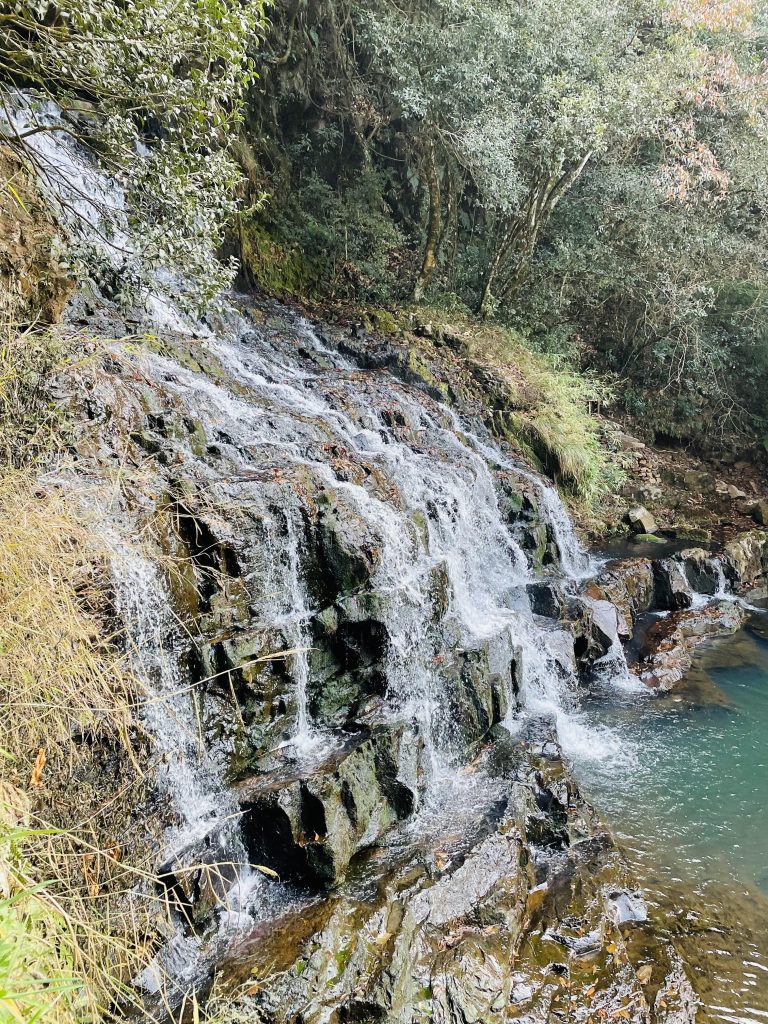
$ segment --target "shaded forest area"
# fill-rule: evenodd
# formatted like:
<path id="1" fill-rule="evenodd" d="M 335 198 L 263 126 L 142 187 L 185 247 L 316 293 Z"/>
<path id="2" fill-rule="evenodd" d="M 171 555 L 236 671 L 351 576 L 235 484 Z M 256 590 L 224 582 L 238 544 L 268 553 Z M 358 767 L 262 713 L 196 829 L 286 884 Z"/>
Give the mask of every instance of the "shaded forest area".
<path id="1" fill-rule="evenodd" d="M 448 0 L 395 4 L 385 0 L 281 0 L 272 9 L 236 152 L 248 178 L 248 198 L 238 217 L 243 279 L 292 296 L 313 294 L 392 308 L 416 299 L 450 310 L 473 312 L 515 329 L 530 346 L 577 370 L 592 370 L 619 382 L 623 406 L 649 440 L 762 449 L 768 437 L 764 394 L 768 371 L 766 209 L 767 146 L 766 125 L 768 14 L 751 2 L 610 2 L 534 0 L 526 4 Z"/>

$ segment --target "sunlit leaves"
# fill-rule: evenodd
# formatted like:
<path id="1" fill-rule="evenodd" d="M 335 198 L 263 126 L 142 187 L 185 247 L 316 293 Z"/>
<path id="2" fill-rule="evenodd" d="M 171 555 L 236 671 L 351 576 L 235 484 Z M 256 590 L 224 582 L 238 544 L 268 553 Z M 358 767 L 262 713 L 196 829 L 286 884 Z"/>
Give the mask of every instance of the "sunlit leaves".
<path id="1" fill-rule="evenodd" d="M 262 24 L 264 0 L 99 0 L 69 0 L 55 8 L 33 2 L 15 2 L 12 15 L 0 24 L 0 84 L 32 86 L 38 94 L 54 98 L 79 135 L 92 144 L 127 191 L 135 214 L 147 225 L 146 254 L 202 275 L 204 291 L 213 291 L 228 279 L 226 269 L 216 264 L 212 252 L 221 239 L 222 226 L 234 208 L 232 188 L 236 165 L 225 153 L 240 121 L 241 98 L 255 71 L 250 53 Z"/>
<path id="2" fill-rule="evenodd" d="M 686 28 L 716 32 L 720 31 L 750 33 L 753 29 L 758 6 L 755 0 L 669 0 L 664 11 L 668 18 Z"/>

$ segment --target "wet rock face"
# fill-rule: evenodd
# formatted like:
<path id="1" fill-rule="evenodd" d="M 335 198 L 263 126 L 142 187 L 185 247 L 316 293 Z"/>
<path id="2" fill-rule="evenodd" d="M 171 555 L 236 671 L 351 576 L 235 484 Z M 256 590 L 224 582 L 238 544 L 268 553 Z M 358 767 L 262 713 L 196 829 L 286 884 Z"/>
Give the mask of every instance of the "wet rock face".
<path id="1" fill-rule="evenodd" d="M 631 636 L 633 625 L 638 616 L 654 608 L 656 601 L 656 583 L 651 560 L 639 558 L 611 564 L 592 581 L 587 585 L 585 593 L 594 599 L 607 601 L 614 605 L 619 614 L 619 632 L 622 639 L 626 640 Z"/>
<path id="2" fill-rule="evenodd" d="M 718 594 L 725 579 L 720 561 L 704 549 L 694 548 L 682 551 L 677 554 L 676 559 L 681 565 L 683 572 L 691 587 L 697 593 L 710 596 Z"/>
<path id="3" fill-rule="evenodd" d="M 170 581 L 184 630 L 195 640 L 184 655 L 185 670 L 197 688 L 206 740 L 225 757 L 233 781 L 265 769 L 272 753 L 292 737 L 304 701 L 306 716 L 317 726 L 354 734 L 379 722 L 395 649 L 403 701 L 408 697 L 409 658 L 416 676 L 429 674 L 445 696 L 444 719 L 434 729 L 458 750 L 468 750 L 505 717 L 517 691 L 521 666 L 513 645 L 501 658 L 482 643 L 464 643 L 450 565 L 437 553 L 456 549 L 456 536 L 476 526 L 468 485 L 482 492 L 481 514 L 505 517 L 506 537 L 489 536 L 472 547 L 481 561 L 488 544 L 509 544 L 508 577 L 543 566 L 556 569 L 560 555 L 554 529 L 534 484 L 501 463 L 486 466 L 439 406 L 385 374 L 351 371 L 323 374 L 328 357 L 311 338 L 301 350 L 304 363 L 296 366 L 295 338 L 281 318 L 274 332 L 244 333 L 237 346 L 207 345 L 169 336 L 156 343 L 158 351 L 140 356 L 117 345 L 86 371 L 91 375 L 79 413 L 76 447 L 84 463 L 110 466 L 123 459 L 127 492 L 150 518 L 157 541 L 174 566 Z M 402 451 L 406 472 L 388 470 L 381 457 L 388 449 Z M 416 620 L 411 647 L 401 645 L 408 619 Z M 412 597 L 398 597 L 405 576 L 413 572 Z M 556 617 L 561 600 L 554 588 L 548 612 Z"/>
<path id="4" fill-rule="evenodd" d="M 673 611 L 689 608 L 693 601 L 693 592 L 683 567 L 677 559 L 663 559 L 653 563 L 653 569 L 655 585 L 655 607 L 660 610 Z"/>
<path id="5" fill-rule="evenodd" d="M 751 531 L 735 538 L 725 546 L 724 555 L 733 575 L 739 584 L 745 586 L 768 572 L 768 531 Z"/>
<path id="6" fill-rule="evenodd" d="M 565 609 L 565 601 L 561 589 L 554 583 L 540 581 L 528 585 L 527 590 L 532 612 L 537 615 L 557 619 L 561 617 Z"/>
<path id="7" fill-rule="evenodd" d="M 0 188 L 0 317 L 5 324 L 51 324 L 60 321 L 65 306 L 74 289 L 74 282 L 57 260 L 55 250 L 60 240 L 52 214 L 46 207 L 27 169 L 8 147 L 0 145 L 0 180 L 13 183 L 12 188 Z"/>
<path id="8" fill-rule="evenodd" d="M 727 601 L 722 601 L 705 608 L 676 612 L 656 623 L 647 634 L 642 654 L 638 663 L 640 678 L 648 685 L 663 691 L 671 690 L 680 682 L 691 667 L 695 650 L 699 645 L 714 637 L 736 632 L 744 622 L 746 613 L 740 605 Z"/>
<path id="9" fill-rule="evenodd" d="M 377 879 L 369 897 L 363 899 L 358 886 L 342 886 L 315 924 L 290 914 L 280 922 L 280 943 L 273 934 L 258 936 L 241 955 L 252 977 L 268 976 L 237 1009 L 265 1024 L 318 1024 L 322 1021 L 494 1022 L 551 1020 L 574 1007 L 610 1020 L 630 1007 L 637 1021 L 693 1021 L 695 1000 L 672 947 L 653 938 L 642 898 L 632 888 L 608 834 L 602 833 L 569 777 L 545 723 L 538 724 L 538 737 L 529 732 L 523 744 L 510 745 L 507 790 L 499 814 L 464 852 L 455 852 L 438 834 L 391 850 L 379 867 L 365 866 L 366 877 L 373 870 Z M 636 948 L 654 959 L 654 971 L 641 970 Z"/>
<path id="10" fill-rule="evenodd" d="M 407 817 L 413 810 L 416 795 L 398 778 L 404 731 L 381 730 L 371 735 L 350 739 L 346 746 L 315 766 L 309 776 L 281 775 L 277 771 L 244 781 L 238 788 L 238 796 L 244 812 L 243 830 L 250 858 L 253 862 L 265 865 L 287 880 L 293 880 L 318 888 L 327 888 L 343 878 L 354 854 L 377 841 L 392 824 Z"/>

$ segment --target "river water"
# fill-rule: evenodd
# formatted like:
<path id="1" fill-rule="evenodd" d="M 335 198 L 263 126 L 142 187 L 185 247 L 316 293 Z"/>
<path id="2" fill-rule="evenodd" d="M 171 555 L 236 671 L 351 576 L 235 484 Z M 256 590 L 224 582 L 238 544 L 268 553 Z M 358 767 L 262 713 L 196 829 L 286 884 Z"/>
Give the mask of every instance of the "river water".
<path id="1" fill-rule="evenodd" d="M 768 702 L 768 642 L 764 616 L 756 616 L 739 635 L 712 643 L 697 660 L 683 690 L 660 700 L 630 689 L 597 696 L 588 708 L 591 720 L 608 729 L 620 745 L 620 754 L 606 761 L 584 760 L 575 764 L 581 783 L 616 834 L 651 905 L 652 913 L 686 956 L 702 1001 L 701 1021 L 768 1022 Z"/>

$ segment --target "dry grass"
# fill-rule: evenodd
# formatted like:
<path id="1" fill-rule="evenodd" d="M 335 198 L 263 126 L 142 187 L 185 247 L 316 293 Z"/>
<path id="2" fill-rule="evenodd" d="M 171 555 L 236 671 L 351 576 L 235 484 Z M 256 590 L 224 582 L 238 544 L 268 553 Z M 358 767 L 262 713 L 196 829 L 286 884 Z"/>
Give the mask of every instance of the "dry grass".
<path id="1" fill-rule="evenodd" d="M 14 753 L 29 770 L 39 748 L 69 744 L 74 733 L 109 731 L 128 743 L 126 734 L 131 718 L 129 708 L 134 698 L 134 680 L 124 670 L 115 647 L 106 633 L 106 587 L 99 577 L 103 556 L 79 511 L 57 490 L 42 490 L 23 471 L 7 473 L 0 478 L 0 659 L 0 700 L 7 712 L 0 720 L 0 747 Z"/>
<path id="2" fill-rule="evenodd" d="M 140 999 L 130 984 L 171 934 L 168 898 L 153 872 L 157 844 L 173 814 L 154 786 L 152 748 L 141 727 L 141 705 L 152 698 L 132 673 L 124 639 L 116 631 L 107 537 L 71 488 L 60 487 L 43 468 L 62 443 L 67 427 L 48 395 L 51 376 L 100 346 L 85 341 L 81 350 L 48 334 L 24 333 L 0 345 L 0 703 L 4 711 L 0 719 L 0 1024 L 36 1021 L 69 1024 L 121 1019 Z M 163 567 L 170 577 L 184 573 L 185 559 L 166 556 Z M 200 1013 L 188 1000 L 180 1009 L 167 1006 L 163 1019 L 178 1019 L 180 1013 Z M 190 864 L 176 871 L 215 873 L 226 866 Z M 112 498 L 123 488 L 105 476 L 104 486 Z M 151 544 L 157 524 L 148 523 L 147 540 Z"/>
<path id="3" fill-rule="evenodd" d="M 155 912 L 145 847 L 131 809 L 145 798 L 145 780 L 136 760 L 133 710 L 140 692 L 108 632 L 107 588 L 101 574 L 102 558 L 81 511 L 57 490 L 42 490 L 27 471 L 16 470 L 0 474 L 0 700 L 4 709 L 0 729 L 6 791 L 25 794 L 32 828 L 7 840 L 1 862 L 13 897 L 3 908 L 8 922 L 17 917 L 20 930 L 35 957 L 49 944 L 63 961 L 52 974 L 58 991 L 50 1019 L 95 1020 L 120 997 L 122 987 L 143 962 L 153 937 Z M 137 887 L 149 896 L 149 903 L 137 895 Z M 34 1019 L 26 1009 L 18 1019 Z"/>
<path id="4" fill-rule="evenodd" d="M 0 466 L 15 467 L 28 466 L 42 456 L 47 455 L 59 440 L 60 420 L 58 413 L 48 394 L 51 376 L 67 362 L 61 338 L 51 331 L 29 328 L 19 332 L 7 326 L 0 337 Z"/>
<path id="5" fill-rule="evenodd" d="M 478 369 L 497 380 L 504 395 L 504 424 L 518 443 L 551 475 L 573 495 L 588 505 L 616 488 L 619 476 L 612 452 L 601 438 L 601 422 L 594 412 L 612 400 L 612 394 L 606 382 L 590 376 L 573 372 L 531 349 L 517 332 L 454 314 L 448 324 L 437 310 L 432 321 L 461 339 L 463 356 L 471 369 Z"/>

